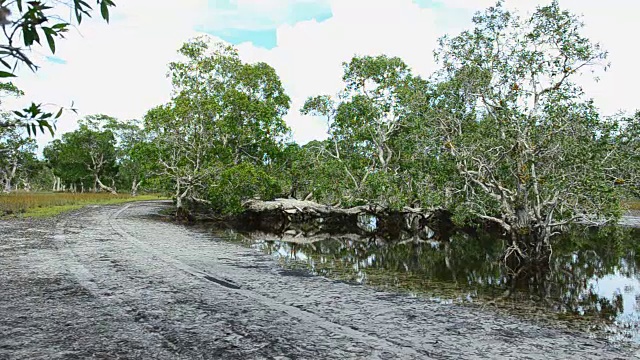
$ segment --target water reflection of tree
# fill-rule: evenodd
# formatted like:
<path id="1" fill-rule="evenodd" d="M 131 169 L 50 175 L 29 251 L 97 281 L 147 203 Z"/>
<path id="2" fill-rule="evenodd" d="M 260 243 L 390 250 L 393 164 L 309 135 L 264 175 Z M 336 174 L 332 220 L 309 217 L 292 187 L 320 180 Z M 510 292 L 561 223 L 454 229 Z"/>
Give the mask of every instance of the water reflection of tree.
<path id="1" fill-rule="evenodd" d="M 616 273 L 629 277 L 637 275 L 640 231 L 616 228 L 599 230 L 577 230 L 559 239 L 549 262 L 507 268 L 502 260 L 504 245 L 494 235 L 480 232 L 474 233 L 458 232 L 439 242 L 411 241 L 388 241 L 375 238 L 355 240 L 351 237 L 342 238 L 338 236 L 330 240 L 308 244 L 289 244 L 273 241 L 262 243 L 261 248 L 270 253 L 284 253 L 293 260 L 302 253 L 313 271 L 322 275 L 348 277 L 385 285 L 399 284 L 414 289 L 421 287 L 433 287 L 435 283 L 448 283 L 461 290 L 472 290 L 479 296 L 503 296 L 506 292 L 515 303 L 523 301 L 541 303 L 558 312 L 611 319 L 623 311 L 621 295 L 611 299 L 600 297 L 590 285 L 592 280 Z"/>
<path id="2" fill-rule="evenodd" d="M 558 245 L 554 248 L 555 254 L 548 264 L 523 272 L 521 277 L 513 280 L 518 283 L 518 288 L 529 294 L 543 299 L 557 311 L 577 315 L 593 316 L 611 320 L 623 311 L 622 294 L 617 294 L 611 300 L 598 295 L 592 285 L 594 279 L 600 279 L 607 275 L 616 274 L 626 277 L 635 277 L 638 269 L 638 262 L 640 231 L 621 228 L 608 228 L 603 230 L 585 229 L 576 230 L 558 239 Z"/>

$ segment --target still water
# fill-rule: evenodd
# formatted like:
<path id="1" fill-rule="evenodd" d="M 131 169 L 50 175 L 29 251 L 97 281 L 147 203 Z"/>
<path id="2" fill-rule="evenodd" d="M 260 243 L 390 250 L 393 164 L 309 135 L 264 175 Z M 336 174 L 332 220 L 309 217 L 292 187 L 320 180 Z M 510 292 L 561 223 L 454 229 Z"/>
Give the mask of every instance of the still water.
<path id="1" fill-rule="evenodd" d="M 312 273 L 320 276 L 424 296 L 443 302 L 466 302 L 479 305 L 500 307 L 520 315 L 561 321 L 579 328 L 604 334 L 612 340 L 625 339 L 640 343 L 640 275 L 637 270 L 640 260 L 640 229 L 612 228 L 600 230 L 577 230 L 566 236 L 557 239 L 549 263 L 513 269 L 504 265 L 504 242 L 493 235 L 480 232 L 456 232 L 445 237 L 431 232 L 427 236 L 397 240 L 363 237 L 352 234 L 310 237 L 216 230 L 216 236 L 231 241 L 239 242 L 275 257 L 286 267 L 306 268 Z"/>

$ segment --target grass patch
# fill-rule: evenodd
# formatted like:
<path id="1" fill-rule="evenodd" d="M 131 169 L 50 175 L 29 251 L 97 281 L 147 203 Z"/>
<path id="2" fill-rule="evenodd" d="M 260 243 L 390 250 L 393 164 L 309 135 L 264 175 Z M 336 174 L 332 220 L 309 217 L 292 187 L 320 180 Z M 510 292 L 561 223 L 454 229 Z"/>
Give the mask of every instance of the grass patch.
<path id="1" fill-rule="evenodd" d="M 41 193 L 15 192 L 17 193 L 0 194 L 0 218 L 14 217 L 23 218 L 33 218 L 54 216 L 69 211 L 78 209 L 88 205 L 98 205 L 117 204 L 136 201 L 155 200 L 168 199 L 156 194 L 140 195 L 135 197 L 125 194 L 114 195 L 106 193 Z"/>
<path id="2" fill-rule="evenodd" d="M 627 200 L 623 202 L 623 205 L 630 210 L 636 211 L 640 211 L 640 199 L 635 199 L 637 200 Z"/>

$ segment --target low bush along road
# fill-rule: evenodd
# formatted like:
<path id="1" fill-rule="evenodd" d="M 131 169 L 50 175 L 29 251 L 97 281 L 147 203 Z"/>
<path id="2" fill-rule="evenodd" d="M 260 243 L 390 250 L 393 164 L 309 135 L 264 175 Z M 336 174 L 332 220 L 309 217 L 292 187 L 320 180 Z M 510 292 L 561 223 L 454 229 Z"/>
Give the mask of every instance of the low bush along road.
<path id="1" fill-rule="evenodd" d="M 173 223 L 161 221 L 150 216 L 170 204 L 163 202 L 143 202 L 124 205 L 93 206 L 53 219 L 0 221 L 0 359 L 152 358 L 157 359 L 279 359 L 404 358 L 409 359 L 448 358 L 577 358 L 631 358 L 635 356 L 632 349 L 485 310 L 457 305 L 446 305 L 419 298 L 383 292 L 363 286 L 355 286 L 280 268 L 271 257 Z"/>

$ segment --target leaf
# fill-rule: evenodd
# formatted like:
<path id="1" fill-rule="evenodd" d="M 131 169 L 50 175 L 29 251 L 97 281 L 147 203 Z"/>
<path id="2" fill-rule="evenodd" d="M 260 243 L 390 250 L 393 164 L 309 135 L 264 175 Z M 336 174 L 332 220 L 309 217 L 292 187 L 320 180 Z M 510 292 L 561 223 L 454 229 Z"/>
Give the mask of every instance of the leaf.
<path id="1" fill-rule="evenodd" d="M 82 5 L 80 4 L 80 0 L 74 0 L 74 9 L 76 17 L 76 19 L 79 25 L 81 24 L 82 18 Z"/>
<path id="2" fill-rule="evenodd" d="M 0 71 L 0 78 L 15 77 L 17 76 L 12 73 L 4 71 Z"/>
<path id="3" fill-rule="evenodd" d="M 34 32 L 30 27 L 29 28 L 25 22 L 22 26 L 23 28 L 23 37 L 25 46 L 31 46 L 33 43 L 35 39 Z"/>
<path id="4" fill-rule="evenodd" d="M 101 14 L 104 20 L 108 23 L 109 23 L 109 10 L 108 8 L 109 4 L 107 3 L 108 2 L 103 0 L 101 3 Z"/>
<path id="5" fill-rule="evenodd" d="M 36 28 L 34 28 L 33 32 L 32 32 L 34 40 L 36 43 L 40 44 L 40 37 L 38 33 Z"/>
<path id="6" fill-rule="evenodd" d="M 1 58 L 0 57 L 0 61 L 5 67 L 10 68 L 11 68 L 11 65 L 3 59 Z"/>
<path id="7" fill-rule="evenodd" d="M 53 36 L 55 33 L 53 30 L 47 27 L 44 27 L 42 28 L 45 33 L 46 38 L 52 53 L 55 54 L 56 47 L 55 44 L 55 39 L 54 41 Z"/>
<path id="8" fill-rule="evenodd" d="M 87 17 L 91 17 L 91 15 L 88 11 L 88 10 L 92 10 L 92 7 L 84 1 L 82 0 L 74 0 L 75 9 L 76 15 L 77 21 L 78 19 L 78 24 L 80 24 L 82 19 L 82 14 L 89 16 Z"/>
<path id="9" fill-rule="evenodd" d="M 60 108 L 55 117 L 57 119 L 61 117 L 59 116 L 61 116 L 63 112 L 63 108 Z"/>

